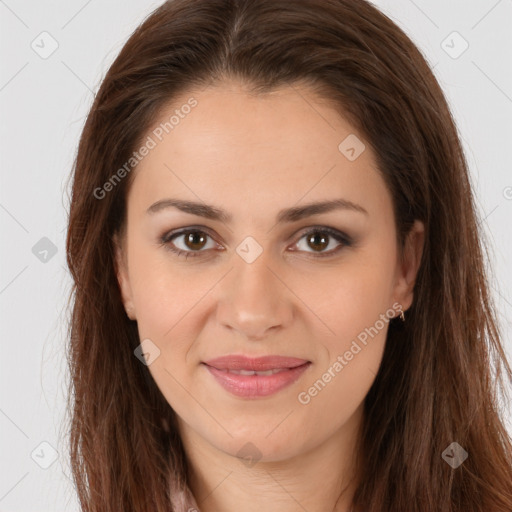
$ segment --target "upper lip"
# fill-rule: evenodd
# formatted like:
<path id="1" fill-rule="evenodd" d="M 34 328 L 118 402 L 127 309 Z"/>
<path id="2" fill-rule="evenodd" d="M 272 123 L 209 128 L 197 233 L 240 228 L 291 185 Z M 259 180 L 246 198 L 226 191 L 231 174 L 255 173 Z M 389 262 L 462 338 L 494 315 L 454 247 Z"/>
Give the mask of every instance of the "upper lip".
<path id="1" fill-rule="evenodd" d="M 274 369 L 294 368 L 303 365 L 309 361 L 299 358 L 275 355 L 253 358 L 241 355 L 228 355 L 209 360 L 204 362 L 209 366 L 214 367 L 220 370 L 241 370 L 264 371 Z"/>

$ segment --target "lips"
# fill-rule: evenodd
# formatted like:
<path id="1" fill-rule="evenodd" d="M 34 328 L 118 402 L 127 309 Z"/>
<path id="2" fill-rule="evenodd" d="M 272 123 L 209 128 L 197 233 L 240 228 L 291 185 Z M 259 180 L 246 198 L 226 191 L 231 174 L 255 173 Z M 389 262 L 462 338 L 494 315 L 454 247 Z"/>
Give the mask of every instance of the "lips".
<path id="1" fill-rule="evenodd" d="M 255 358 L 239 355 L 229 355 L 220 357 L 206 361 L 205 364 L 219 370 L 238 371 L 266 372 L 272 370 L 292 369 L 302 365 L 308 362 L 307 360 L 291 357 L 274 355 Z"/>
<path id="2" fill-rule="evenodd" d="M 306 370 L 311 366 L 311 362 L 303 359 L 280 356 L 270 356 L 255 358 L 234 355 L 213 359 L 203 363 L 207 370 L 224 389 L 234 395 L 245 399 L 263 397 L 274 394 L 297 381 Z"/>

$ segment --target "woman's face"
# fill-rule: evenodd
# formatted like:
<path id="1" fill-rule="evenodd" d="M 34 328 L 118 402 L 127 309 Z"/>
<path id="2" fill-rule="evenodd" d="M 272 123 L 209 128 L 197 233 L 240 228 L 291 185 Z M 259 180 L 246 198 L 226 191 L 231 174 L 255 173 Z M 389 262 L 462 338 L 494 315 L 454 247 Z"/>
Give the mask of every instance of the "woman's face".
<path id="1" fill-rule="evenodd" d="M 227 83 L 182 95 L 166 110 L 143 139 L 148 148 L 137 167 L 127 199 L 127 230 L 118 255 L 118 278 L 129 317 L 136 319 L 145 360 L 157 385 L 178 416 L 181 431 L 187 431 L 209 445 L 233 455 L 253 450 L 261 460 L 278 461 L 311 450 L 361 418 L 363 400 L 374 380 L 382 358 L 389 321 L 410 306 L 422 241 L 422 225 L 416 224 L 403 260 L 399 260 L 392 201 L 368 144 L 339 114 L 305 87 L 285 87 L 263 96 L 251 96 L 237 83 Z M 222 364 L 211 360 L 226 356 L 281 356 L 295 360 L 275 359 L 257 368 L 275 371 L 272 375 L 242 375 L 239 370 L 254 370 L 253 361 L 229 359 Z"/>

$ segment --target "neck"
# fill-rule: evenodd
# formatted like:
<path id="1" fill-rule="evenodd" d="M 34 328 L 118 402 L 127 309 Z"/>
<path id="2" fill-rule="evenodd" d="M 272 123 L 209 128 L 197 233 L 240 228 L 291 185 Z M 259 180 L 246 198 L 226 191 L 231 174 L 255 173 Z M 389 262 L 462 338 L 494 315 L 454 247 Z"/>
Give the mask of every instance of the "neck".
<path id="1" fill-rule="evenodd" d="M 362 421 L 362 405 L 345 424 L 321 444 L 306 452 L 301 452 L 289 458 L 269 461 L 264 458 L 253 464 L 216 448 L 179 420 L 180 432 L 187 458 L 189 471 L 188 477 L 189 485 L 201 512 L 212 512 L 220 510 L 224 512 L 252 511 L 283 512 L 351 512 L 351 503 L 357 482 L 355 474 L 356 448 Z M 301 439 L 292 440 L 300 445 Z"/>

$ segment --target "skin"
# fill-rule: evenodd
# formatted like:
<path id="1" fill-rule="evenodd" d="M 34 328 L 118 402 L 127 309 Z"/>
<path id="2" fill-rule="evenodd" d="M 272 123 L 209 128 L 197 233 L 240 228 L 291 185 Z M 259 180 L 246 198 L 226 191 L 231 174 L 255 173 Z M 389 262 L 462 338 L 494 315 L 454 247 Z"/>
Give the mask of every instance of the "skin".
<path id="1" fill-rule="evenodd" d="M 351 345 L 355 338 L 398 302 L 405 311 L 410 307 L 424 239 L 424 226 L 416 221 L 400 259 L 391 196 L 378 170 L 369 143 L 357 159 L 351 162 L 337 147 L 351 133 L 363 138 L 333 107 L 304 86 L 283 87 L 265 95 L 251 96 L 240 83 L 228 81 L 200 90 L 189 91 L 173 101 L 154 124 L 154 129 L 192 96 L 199 103 L 139 164 L 127 198 L 127 221 L 125 237 L 116 240 L 119 285 L 129 317 L 137 321 L 141 341 L 149 337 L 161 353 L 147 368 L 178 417 L 179 428 L 190 465 L 190 486 L 202 512 L 247 510 L 329 512 L 333 510 L 348 512 L 356 481 L 352 479 L 357 435 L 361 427 L 364 400 L 381 363 L 388 327 L 387 323 L 308 404 L 299 403 L 297 394 L 308 390 Z M 268 397 L 255 399 L 237 398 L 223 389 L 200 362 L 226 354 L 294 356 L 313 362 L 296 383 Z M 317 214 L 292 223 L 276 224 L 276 214 L 282 209 L 341 197 L 363 207 L 368 214 L 343 209 Z M 153 214 L 145 213 L 149 206 L 164 198 L 176 198 L 213 204 L 232 215 L 231 223 L 208 219 L 169 207 Z M 207 239 L 186 244 L 185 235 L 172 240 L 179 249 L 203 253 L 196 257 L 177 256 L 160 243 L 160 235 L 188 226 L 202 226 Z M 328 226 L 351 236 L 355 242 L 349 247 L 329 236 L 327 247 L 304 236 L 312 226 Z M 263 252 L 250 264 L 235 251 L 247 236 L 254 237 Z M 250 442 L 258 463 L 249 466 L 237 453 Z"/>

